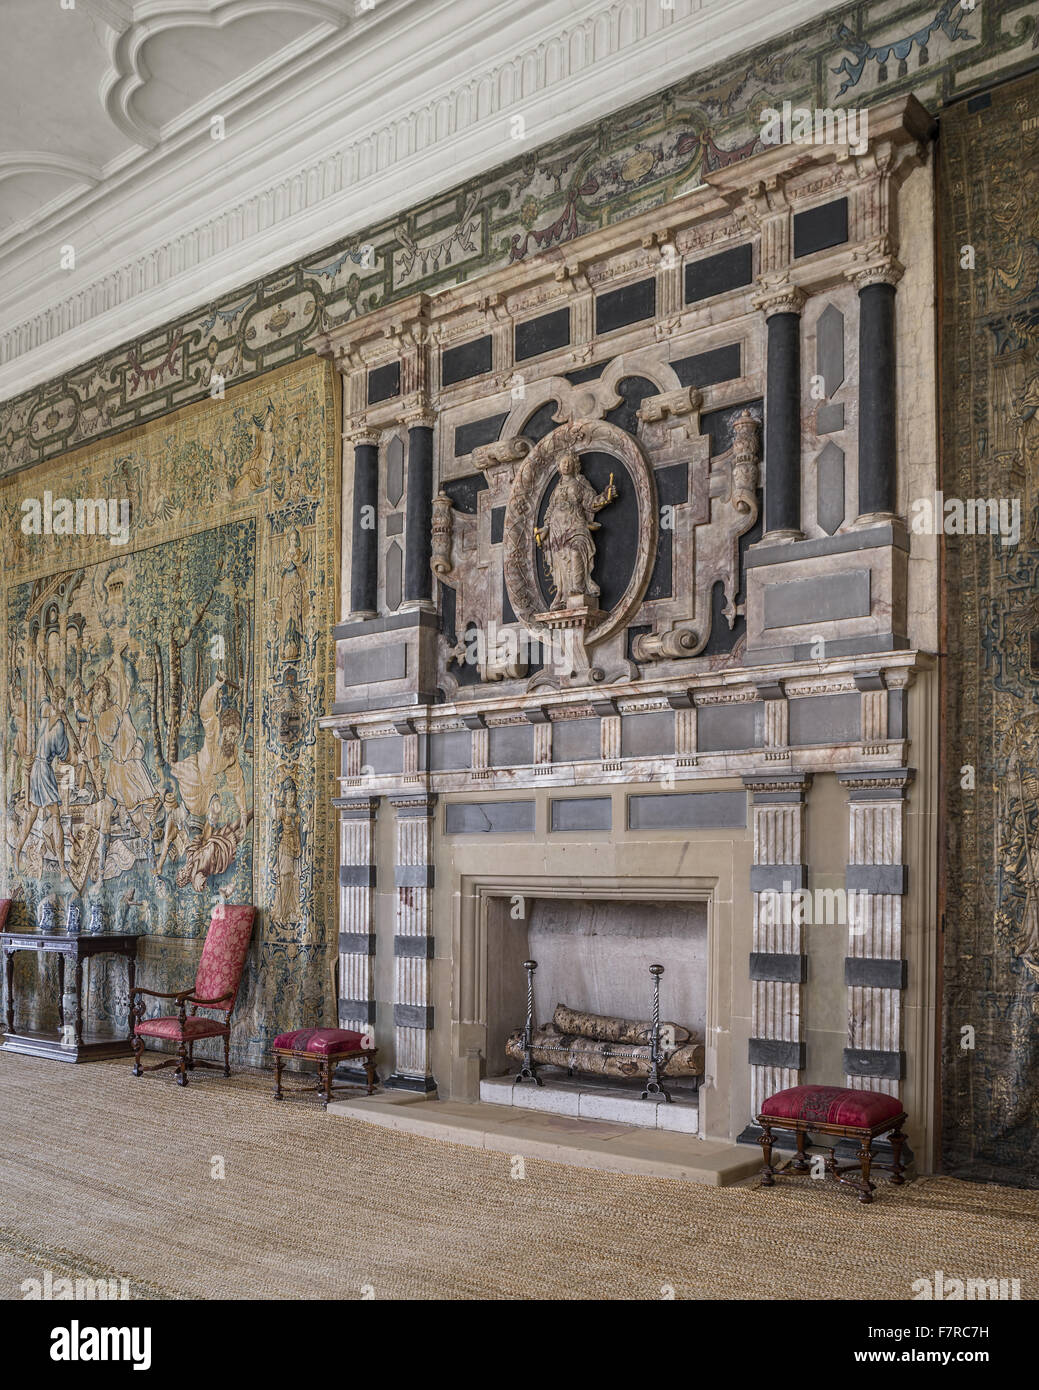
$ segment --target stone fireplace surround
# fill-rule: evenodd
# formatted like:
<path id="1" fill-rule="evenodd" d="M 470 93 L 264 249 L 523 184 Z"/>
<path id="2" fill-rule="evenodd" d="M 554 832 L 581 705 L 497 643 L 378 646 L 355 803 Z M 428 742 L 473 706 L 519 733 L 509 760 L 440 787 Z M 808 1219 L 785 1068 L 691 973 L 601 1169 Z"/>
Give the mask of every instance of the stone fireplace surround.
<path id="1" fill-rule="evenodd" d="M 388 1087 L 476 1102 L 488 1064 L 488 904 L 518 890 L 534 897 L 625 895 L 703 901 L 708 918 L 707 1057 L 700 1133 L 730 1142 L 753 1138 L 753 1116 L 770 1090 L 810 1081 L 885 1090 L 904 1099 L 915 1151 L 928 1163 L 933 1152 L 936 971 L 936 542 L 906 528 L 911 499 L 934 492 L 933 195 L 928 146 L 935 123 L 911 97 L 871 107 L 869 152 L 783 145 L 709 174 L 701 186 L 667 204 L 451 290 L 374 310 L 315 339 L 344 376 L 343 620 L 335 630 L 336 702 L 321 724 L 340 738 L 340 1022 L 374 1026 Z M 597 628 L 585 613 L 574 669 L 551 678 L 490 635 L 544 630 L 532 532 L 566 447 L 582 452 L 597 490 L 615 469 L 621 499 L 606 511 L 595 554 L 620 577 Z M 785 887 L 858 894 L 850 922 L 774 923 L 761 910 L 766 893 Z M 458 659 L 468 631 L 488 638 L 474 668 Z"/>

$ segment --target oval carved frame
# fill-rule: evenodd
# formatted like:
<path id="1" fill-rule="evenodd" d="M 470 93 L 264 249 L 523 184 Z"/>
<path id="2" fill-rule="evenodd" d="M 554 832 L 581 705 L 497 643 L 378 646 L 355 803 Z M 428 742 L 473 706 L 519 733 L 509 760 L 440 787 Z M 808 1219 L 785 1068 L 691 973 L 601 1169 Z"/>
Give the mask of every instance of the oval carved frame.
<path id="1" fill-rule="evenodd" d="M 571 450 L 576 453 L 605 452 L 621 460 L 634 484 L 638 511 L 637 553 L 631 580 L 615 607 L 585 633 L 585 645 L 600 643 L 625 625 L 641 605 L 656 556 L 658 533 L 657 497 L 654 473 L 639 442 L 624 430 L 603 420 L 581 420 L 561 425 L 543 438 L 523 461 L 512 480 L 504 526 L 504 576 L 510 600 L 519 621 L 532 632 L 548 633 L 551 629 L 537 622 L 534 615 L 544 610 L 544 602 L 537 579 L 532 542 L 540 502 L 562 456 Z"/>

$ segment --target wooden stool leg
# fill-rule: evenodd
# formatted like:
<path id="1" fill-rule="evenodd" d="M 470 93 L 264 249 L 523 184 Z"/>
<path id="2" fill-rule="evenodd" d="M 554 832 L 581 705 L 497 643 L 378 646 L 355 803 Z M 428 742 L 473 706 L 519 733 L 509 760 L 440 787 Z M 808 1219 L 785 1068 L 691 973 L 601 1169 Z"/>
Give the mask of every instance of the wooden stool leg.
<path id="1" fill-rule="evenodd" d="M 274 1099 L 279 1100 L 283 1099 L 282 1085 L 281 1087 L 283 1059 L 279 1054 L 275 1054 L 275 1084 Z"/>
<path id="2" fill-rule="evenodd" d="M 762 1186 L 774 1186 L 774 1171 L 771 1164 L 773 1141 L 771 1130 L 767 1123 L 762 1124 L 762 1133 L 759 1138 L 763 1153 Z"/>
<path id="3" fill-rule="evenodd" d="M 798 1129 L 796 1134 L 797 1154 L 792 1165 L 793 1169 L 799 1172 L 806 1172 L 810 1167 L 810 1163 L 805 1148 L 806 1134 L 804 1130 Z"/>
<path id="4" fill-rule="evenodd" d="M 893 1184 L 900 1185 L 904 1183 L 904 1166 L 901 1161 L 902 1151 L 906 1136 L 898 1127 L 888 1136 L 892 1145 L 893 1157 L 891 1168 L 892 1175 L 890 1180 Z"/>
<path id="5" fill-rule="evenodd" d="M 872 1157 L 871 1138 L 869 1134 L 864 1134 L 861 1139 L 859 1155 L 858 1156 L 861 1163 L 861 1188 L 859 1201 L 864 1204 L 872 1203 L 873 1199 L 872 1192 L 873 1185 L 869 1182 Z"/>
<path id="6" fill-rule="evenodd" d="M 188 1086 L 187 1067 L 187 1048 L 183 1039 L 179 1043 L 177 1052 L 178 1062 L 176 1076 L 176 1080 L 179 1085 L 184 1086 Z"/>
<path id="7" fill-rule="evenodd" d="M 367 1095 L 373 1094 L 377 1080 L 373 1059 L 369 1056 L 364 1057 L 364 1065 L 367 1081 Z"/>
<path id="8" fill-rule="evenodd" d="M 332 1081 L 333 1059 L 329 1057 L 325 1059 L 324 1068 L 324 1096 L 323 1105 L 326 1110 L 333 1097 L 332 1090 Z"/>

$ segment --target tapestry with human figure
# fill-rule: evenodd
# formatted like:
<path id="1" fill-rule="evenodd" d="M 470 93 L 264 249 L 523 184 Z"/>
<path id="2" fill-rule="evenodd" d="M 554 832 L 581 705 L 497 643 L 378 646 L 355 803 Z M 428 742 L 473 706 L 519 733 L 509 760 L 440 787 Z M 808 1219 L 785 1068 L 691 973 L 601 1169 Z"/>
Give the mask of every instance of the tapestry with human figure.
<path id="1" fill-rule="evenodd" d="M 330 819 L 335 744 L 315 727 L 330 695 L 327 634 L 335 617 L 337 504 L 334 383 L 329 365 L 312 360 L 94 448 L 24 471 L 0 491 L 0 513 L 10 556 L 3 575 L 4 893 L 16 899 L 15 925 L 30 926 L 48 900 L 58 927 L 77 903 L 83 923 L 143 933 L 138 981 L 159 990 L 189 985 L 214 904 L 254 902 L 260 910 L 232 1038 L 238 1060 L 262 1061 L 271 1037 L 284 1028 L 335 1019 L 327 958 L 334 921 L 334 849 Z M 37 1026 L 49 1026 L 57 1012 L 56 986 L 48 970 L 27 955 L 20 963 Z M 125 1018 L 121 970 L 94 961 L 89 1013 Z"/>

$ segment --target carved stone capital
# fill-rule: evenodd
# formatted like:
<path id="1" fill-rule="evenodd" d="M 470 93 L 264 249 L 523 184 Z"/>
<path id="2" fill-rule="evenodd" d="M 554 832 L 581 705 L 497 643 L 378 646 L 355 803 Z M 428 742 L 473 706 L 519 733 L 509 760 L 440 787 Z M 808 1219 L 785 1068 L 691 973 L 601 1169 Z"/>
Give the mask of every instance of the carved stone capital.
<path id="1" fill-rule="evenodd" d="M 867 243 L 853 253 L 853 263 L 845 272 L 845 278 L 859 290 L 873 284 L 897 284 L 904 274 L 904 267 L 894 255 L 893 243 L 887 235 Z"/>
<path id="2" fill-rule="evenodd" d="M 378 428 L 365 425 L 357 425 L 345 431 L 343 437 L 344 445 L 349 448 L 355 448 L 365 446 L 379 446 L 381 432 Z"/>
<path id="3" fill-rule="evenodd" d="M 753 306 L 763 312 L 766 319 L 778 313 L 794 313 L 800 315 L 803 311 L 807 297 L 804 291 L 783 276 L 772 280 L 765 278 L 759 279 L 759 292 L 752 300 Z"/>

